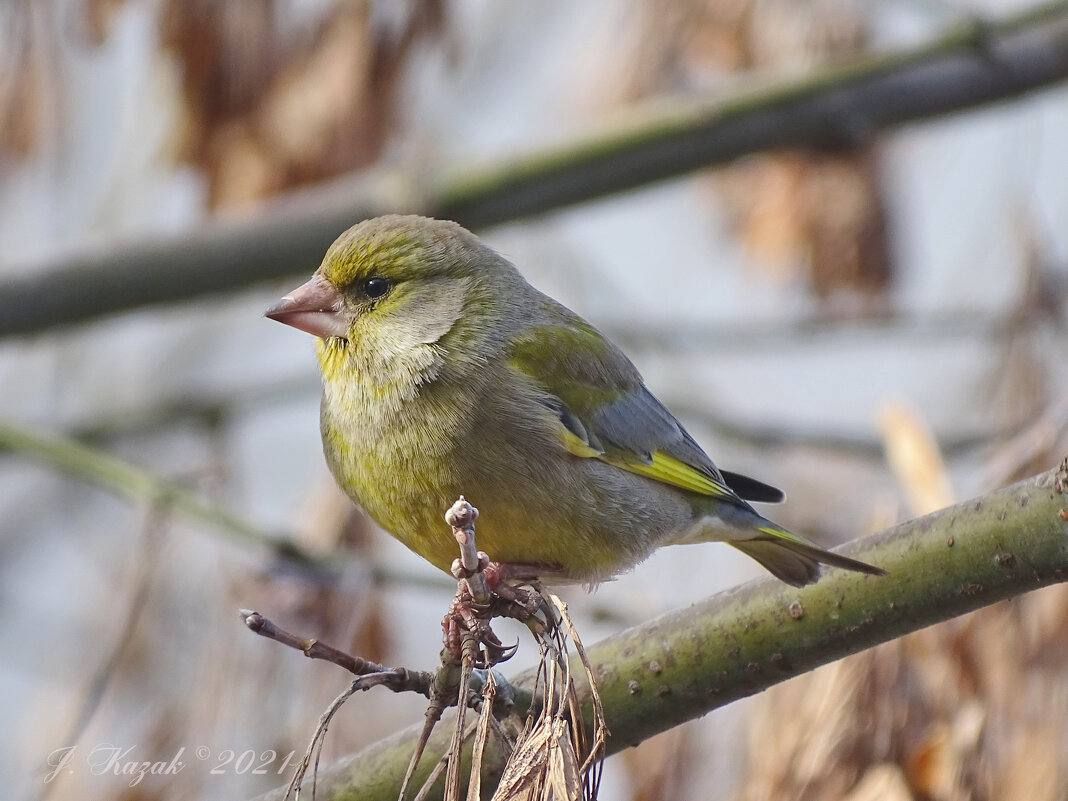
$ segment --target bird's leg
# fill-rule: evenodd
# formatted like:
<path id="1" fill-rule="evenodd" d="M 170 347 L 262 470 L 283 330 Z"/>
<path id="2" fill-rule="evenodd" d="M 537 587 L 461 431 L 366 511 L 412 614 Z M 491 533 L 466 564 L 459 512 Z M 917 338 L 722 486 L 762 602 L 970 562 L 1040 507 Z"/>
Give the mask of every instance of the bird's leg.
<path id="1" fill-rule="evenodd" d="M 530 587 L 520 586 L 522 582 L 535 581 L 539 576 L 556 574 L 560 570 L 529 564 L 492 562 L 487 554 L 476 549 L 474 524 L 479 512 L 461 495 L 445 516 L 460 549 L 460 557 L 452 561 L 451 572 L 458 582 L 457 592 L 443 621 L 443 637 L 446 650 L 459 657 L 464 630 L 473 633 L 483 648 L 483 663 L 477 667 L 488 667 L 512 657 L 519 645 L 504 646 L 489 625 L 493 617 L 508 616 L 527 622 L 544 610 L 540 594 Z"/>
<path id="2" fill-rule="evenodd" d="M 459 656 L 462 643 L 462 632 L 466 630 L 474 633 L 485 650 L 485 659 L 477 667 L 488 667 L 508 659 L 514 654 L 518 645 L 504 646 L 492 629 L 490 623 L 493 617 L 510 617 L 526 622 L 540 614 L 544 620 L 552 620 L 553 616 L 545 607 L 541 596 L 534 588 L 515 583 L 525 581 L 535 581 L 537 576 L 546 572 L 544 568 L 535 565 L 491 562 L 485 553 L 478 552 L 478 569 L 472 573 L 464 569 L 459 559 L 455 560 L 451 571 L 458 580 L 457 592 L 442 622 L 444 646 L 454 655 Z M 483 602 L 475 600 L 472 584 L 476 573 L 483 580 L 488 593 L 487 600 Z"/>
<path id="3" fill-rule="evenodd" d="M 490 623 L 492 617 L 502 614 L 498 601 L 504 597 L 489 589 L 483 573 L 491 564 L 486 554 L 479 552 L 477 569 L 473 573 L 464 569 L 458 558 L 453 564 L 452 573 L 458 580 L 457 592 L 442 622 L 444 647 L 458 659 L 461 653 L 464 630 L 473 633 L 482 647 L 483 658 L 476 663 L 476 667 L 487 668 L 510 658 L 516 651 L 519 645 L 505 646 L 492 630 Z M 485 594 L 472 589 L 476 575 L 480 580 Z M 480 597 L 476 601 L 476 591 Z"/>

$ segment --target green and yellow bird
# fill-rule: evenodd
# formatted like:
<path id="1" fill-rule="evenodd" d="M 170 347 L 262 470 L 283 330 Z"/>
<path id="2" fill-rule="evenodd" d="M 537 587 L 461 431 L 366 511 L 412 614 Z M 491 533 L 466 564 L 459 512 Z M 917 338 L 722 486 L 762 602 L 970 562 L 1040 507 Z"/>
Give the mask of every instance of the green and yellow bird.
<path id="1" fill-rule="evenodd" d="M 358 223 L 335 240 L 314 276 L 267 311 L 266 316 L 315 335 L 324 388 L 320 429 L 328 465 L 342 489 L 403 544 L 446 572 L 458 552 L 441 515 L 462 493 L 480 510 L 476 542 L 496 562 L 515 567 L 514 573 L 591 584 L 625 572 L 663 545 L 723 540 L 754 558 L 780 579 L 798 587 L 818 580 L 820 563 L 870 574 L 883 574 L 882 569 L 824 550 L 762 517 L 746 501 L 779 502 L 783 493 L 751 478 L 719 470 L 678 421 L 645 386 L 637 369 L 618 347 L 579 316 L 529 285 L 513 265 L 457 223 L 414 216 L 385 216 Z"/>

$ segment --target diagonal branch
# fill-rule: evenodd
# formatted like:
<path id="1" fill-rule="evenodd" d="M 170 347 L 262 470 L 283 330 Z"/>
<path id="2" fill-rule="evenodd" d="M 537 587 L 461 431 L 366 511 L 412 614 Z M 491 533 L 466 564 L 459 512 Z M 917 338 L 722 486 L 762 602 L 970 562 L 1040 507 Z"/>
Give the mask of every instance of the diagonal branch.
<path id="1" fill-rule="evenodd" d="M 315 563 L 315 558 L 302 552 L 296 544 L 260 529 L 237 515 L 200 497 L 177 483 L 157 477 L 149 471 L 74 439 L 48 433 L 0 417 L 0 455 L 9 452 L 27 456 L 76 478 L 98 485 L 132 501 L 152 505 L 163 511 L 174 512 L 206 524 L 234 539 L 271 545 L 309 563 Z"/>
<path id="2" fill-rule="evenodd" d="M 831 570 L 818 584 L 798 590 L 767 579 L 755 581 L 627 630 L 588 649 L 611 735 L 607 751 L 615 752 L 742 697 L 746 697 L 813 668 L 902 635 L 1031 590 L 1068 580 L 1068 457 L 1057 469 L 860 540 L 847 549 L 849 555 L 889 569 L 889 579 Z M 320 775 L 319 798 L 394 799 L 417 733 L 410 728 L 341 762 Z M 486 756 L 483 787 L 498 777 L 501 764 Z M 522 675 L 512 682 L 516 687 L 529 686 L 534 676 Z M 440 739 L 432 740 L 426 751 L 445 748 Z M 579 688 L 589 706 L 588 688 Z M 281 797 L 271 792 L 263 800 Z"/>
<path id="3" fill-rule="evenodd" d="M 455 219 L 470 229 L 489 226 L 663 180 L 760 150 L 787 147 L 839 147 L 856 145 L 890 127 L 1022 95 L 1068 77 L 1068 2 L 1059 0 L 997 23 L 969 25 L 917 48 L 866 57 L 853 63 L 825 69 L 802 79 L 723 96 L 684 99 L 638 109 L 612 129 L 559 146 L 477 168 L 429 171 L 378 171 L 274 201 L 256 217 L 214 221 L 191 234 L 147 237 L 139 242 L 66 254 L 47 264 L 23 265 L 11 272 L 24 276 L 0 282 L 0 337 L 30 333 L 138 307 L 232 291 L 268 280 L 311 272 L 332 240 L 357 220 L 396 210 Z"/>
<path id="4" fill-rule="evenodd" d="M 69 476 L 98 486 L 130 501 L 206 525 L 210 531 L 249 545 L 265 546 L 289 565 L 306 568 L 306 577 L 321 580 L 337 576 L 344 565 L 344 556 L 322 556 L 312 553 L 287 532 L 264 529 L 219 504 L 206 499 L 178 482 L 163 478 L 146 469 L 77 439 L 48 432 L 0 417 L 0 458 L 9 453 L 30 459 Z M 365 561 L 368 578 L 375 582 L 403 584 L 437 590 L 449 587 L 448 581 L 397 570 L 387 565 L 371 563 Z"/>

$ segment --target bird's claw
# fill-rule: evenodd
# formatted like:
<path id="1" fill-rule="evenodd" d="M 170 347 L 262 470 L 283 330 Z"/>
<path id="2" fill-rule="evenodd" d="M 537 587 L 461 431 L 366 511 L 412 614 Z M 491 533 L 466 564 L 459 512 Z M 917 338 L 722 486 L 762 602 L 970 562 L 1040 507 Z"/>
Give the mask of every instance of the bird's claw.
<path id="1" fill-rule="evenodd" d="M 458 581 L 457 593 L 442 622 L 444 647 L 459 659 L 463 653 L 464 632 L 470 632 L 479 646 L 474 666 L 481 669 L 490 668 L 511 658 L 517 652 L 519 643 L 505 646 L 491 629 L 490 620 L 496 616 L 507 616 L 523 620 L 545 612 L 541 596 L 531 588 L 511 585 L 506 579 L 509 566 L 491 562 L 485 553 L 479 551 L 477 572 L 484 574 L 493 595 L 489 603 L 474 602 L 467 580 L 472 573 L 464 569 L 459 559 L 453 561 L 452 572 Z"/>
<path id="2" fill-rule="evenodd" d="M 513 645 L 505 646 L 493 631 L 488 620 L 467 605 L 458 597 L 442 621 L 444 647 L 458 659 L 462 658 L 464 632 L 470 632 L 480 646 L 472 666 L 479 669 L 488 669 L 511 658 L 517 652 L 519 645 L 518 639 Z"/>
<path id="3" fill-rule="evenodd" d="M 481 643 L 488 658 L 484 660 L 485 664 L 479 664 L 476 662 L 475 667 L 481 669 L 487 669 L 510 659 L 517 653 L 519 646 L 518 638 L 513 645 L 505 646 L 498 641 L 496 644 L 491 644 L 484 641 Z"/>

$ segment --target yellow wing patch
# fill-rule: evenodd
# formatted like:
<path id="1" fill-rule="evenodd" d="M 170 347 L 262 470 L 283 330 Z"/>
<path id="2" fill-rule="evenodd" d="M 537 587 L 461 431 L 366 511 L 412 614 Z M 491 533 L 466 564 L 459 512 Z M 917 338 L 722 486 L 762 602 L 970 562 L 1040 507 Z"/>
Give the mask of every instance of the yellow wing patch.
<path id="1" fill-rule="evenodd" d="M 724 497 L 732 495 L 731 491 L 700 471 L 662 452 L 657 451 L 652 454 L 652 463 L 644 464 L 605 459 L 613 464 L 631 472 L 691 491 L 706 495 Z"/>
<path id="2" fill-rule="evenodd" d="M 719 497 L 730 497 L 735 494 L 728 488 L 689 465 L 660 451 L 653 452 L 650 463 L 643 463 L 621 457 L 616 454 L 608 454 L 587 442 L 559 420 L 558 434 L 565 448 L 572 454 L 581 458 L 597 458 L 611 465 L 645 477 L 700 494 Z"/>
<path id="3" fill-rule="evenodd" d="M 591 446 L 561 423 L 560 428 L 560 433 L 562 441 L 566 449 L 571 453 L 576 456 L 584 458 L 598 458 L 603 456 L 603 452 Z"/>

